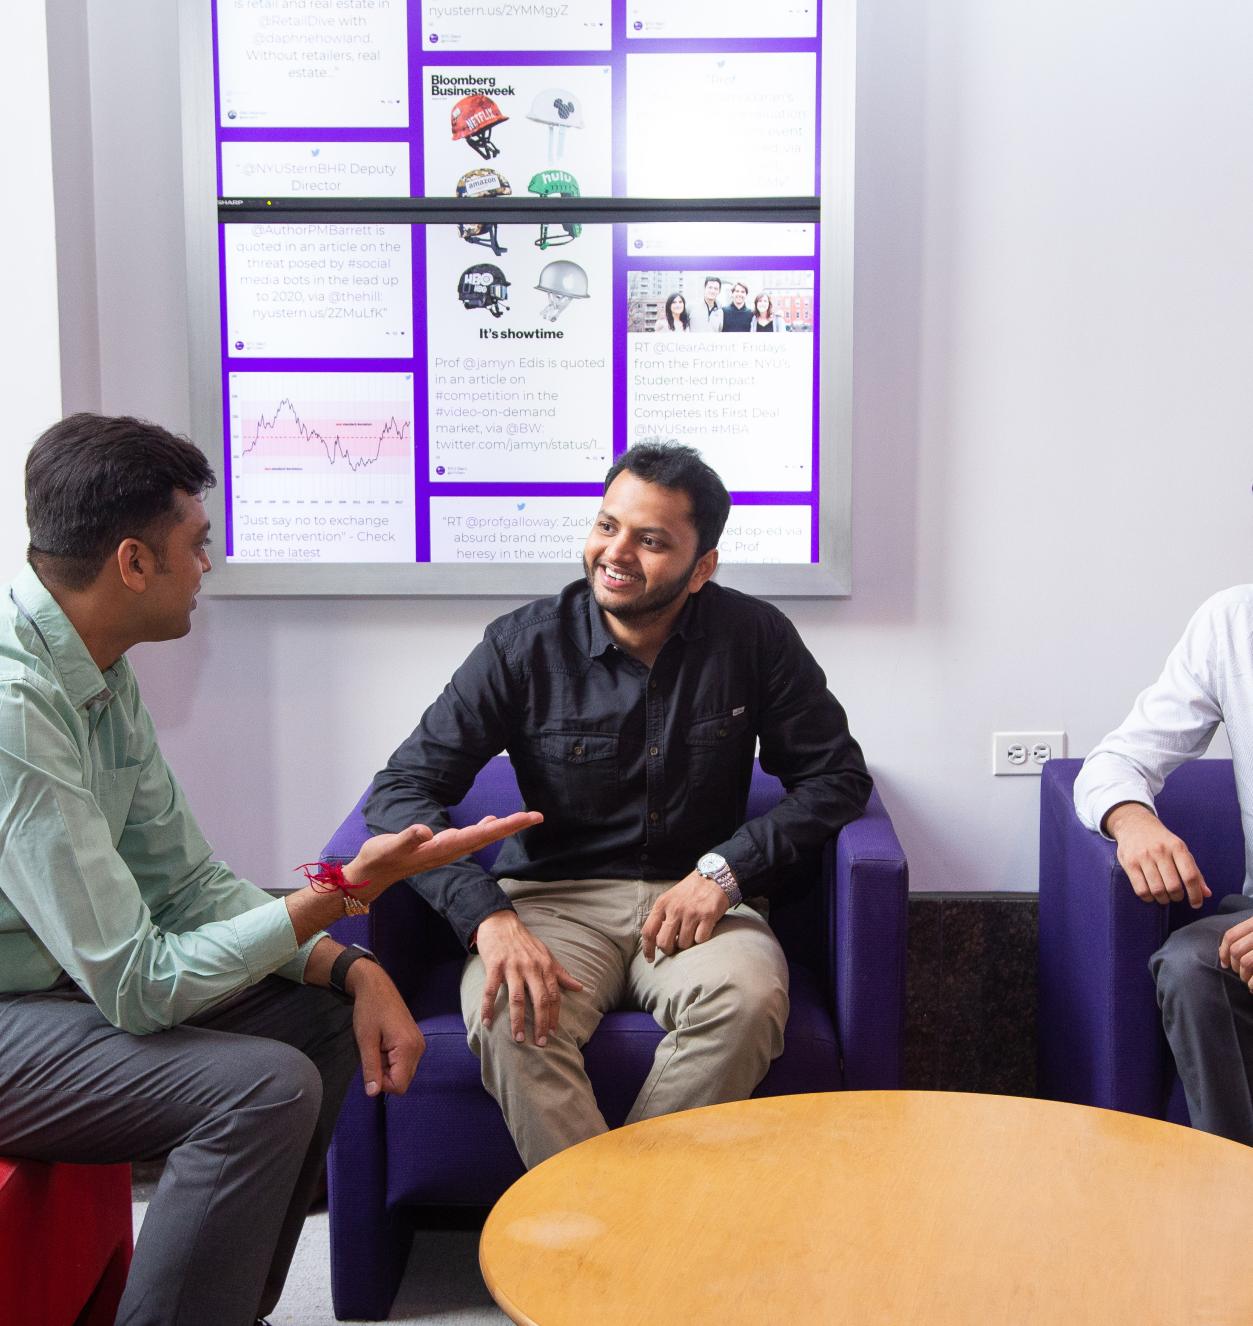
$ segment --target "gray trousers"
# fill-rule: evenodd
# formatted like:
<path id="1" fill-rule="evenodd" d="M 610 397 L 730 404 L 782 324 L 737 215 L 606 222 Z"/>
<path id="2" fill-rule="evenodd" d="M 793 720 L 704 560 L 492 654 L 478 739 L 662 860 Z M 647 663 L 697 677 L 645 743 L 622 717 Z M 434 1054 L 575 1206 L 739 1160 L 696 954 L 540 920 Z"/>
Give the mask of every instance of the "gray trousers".
<path id="1" fill-rule="evenodd" d="M 1218 947 L 1224 931 L 1243 920 L 1253 905 L 1253 898 L 1238 894 L 1223 899 L 1218 913 L 1175 930 L 1150 961 L 1165 1030 L 1186 1096 L 1191 1122 L 1196 1128 L 1253 1146 L 1253 994 L 1239 978 L 1218 964 Z"/>
<path id="2" fill-rule="evenodd" d="M 80 991 L 64 986 L 45 993 L 0 996 L 0 1154 L 49 1161 L 112 1163 L 170 1156 L 141 1230 L 117 1319 L 119 1326 L 247 1326 L 272 1310 L 278 1300 L 342 1100 L 357 1061 L 351 1029 L 351 1005 L 330 991 L 271 977 L 189 1023 L 141 1037 L 115 1029 Z"/>
<path id="3" fill-rule="evenodd" d="M 562 992 L 560 1024 L 542 1048 L 533 1043 L 529 1004 L 525 1045 L 511 1039 L 506 991 L 498 992 L 491 1028 L 484 1027 L 480 1014 L 486 974 L 482 959 L 472 955 L 462 974 L 461 999 L 470 1047 L 481 1059 L 483 1084 L 499 1104 L 523 1162 L 530 1168 L 562 1149 L 608 1130 L 583 1065 L 582 1049 L 606 1011 L 623 1006 L 646 1010 L 665 1032 L 627 1122 L 748 1097 L 781 1051 L 789 1007 L 787 961 L 764 916 L 744 903 L 726 912 L 708 941 L 649 964 L 641 953 L 640 930 L 658 896 L 671 886 L 669 882 L 605 879 L 540 882 L 505 879 L 500 881 L 524 923 L 585 988 L 580 992 Z"/>

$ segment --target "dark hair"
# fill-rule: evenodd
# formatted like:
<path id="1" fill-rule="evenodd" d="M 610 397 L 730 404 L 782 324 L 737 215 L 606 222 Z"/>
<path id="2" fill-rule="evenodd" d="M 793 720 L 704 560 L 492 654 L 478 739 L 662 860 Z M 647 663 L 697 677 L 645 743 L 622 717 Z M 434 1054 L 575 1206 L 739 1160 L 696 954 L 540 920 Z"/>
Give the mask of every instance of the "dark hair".
<path id="1" fill-rule="evenodd" d="M 765 298 L 767 302 L 767 321 L 773 321 L 773 304 L 772 299 L 769 293 L 765 291 L 760 291 L 753 301 L 753 311 L 755 317 L 760 317 L 760 312 L 757 306 L 761 299 Z"/>
<path id="2" fill-rule="evenodd" d="M 720 290 L 723 283 L 720 277 L 715 275 L 709 275 L 704 278 L 703 286 L 712 281 L 717 283 Z"/>
<path id="3" fill-rule="evenodd" d="M 131 417 L 107 417 L 84 412 L 68 416 L 45 431 L 35 442 L 26 460 L 25 485 L 30 544 L 27 558 L 40 576 L 74 591 L 90 586 L 118 545 L 127 537 L 142 538 L 160 558 L 174 515 L 176 489 L 194 497 L 217 482 L 206 457 L 194 444 L 154 424 Z"/>
<path id="4" fill-rule="evenodd" d="M 675 329 L 675 322 L 673 312 L 673 305 L 675 300 L 683 299 L 684 307 L 680 317 L 680 322 L 684 329 L 690 329 L 690 316 L 687 310 L 686 301 L 681 292 L 673 292 L 666 301 L 665 310 L 665 317 L 671 331 Z"/>
<path id="5" fill-rule="evenodd" d="M 606 491 L 619 474 L 628 472 L 645 481 L 685 492 L 691 501 L 691 517 L 698 536 L 698 556 L 716 547 L 725 525 L 731 505 L 730 497 L 721 479 L 694 448 L 672 442 L 641 442 L 624 453 L 607 473 L 604 485 Z"/>

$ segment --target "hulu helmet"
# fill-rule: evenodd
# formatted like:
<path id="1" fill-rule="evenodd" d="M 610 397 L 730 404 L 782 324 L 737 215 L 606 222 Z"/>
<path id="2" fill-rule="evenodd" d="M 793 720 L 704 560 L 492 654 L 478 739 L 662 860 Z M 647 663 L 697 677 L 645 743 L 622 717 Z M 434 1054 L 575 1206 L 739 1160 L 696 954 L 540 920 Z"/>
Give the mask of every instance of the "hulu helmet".
<path id="1" fill-rule="evenodd" d="M 511 188 L 505 177 L 493 169 L 484 167 L 471 170 L 459 179 L 456 189 L 457 197 L 476 199 L 511 195 Z M 495 255 L 499 256 L 508 250 L 498 243 L 497 222 L 466 222 L 458 225 L 459 234 L 466 242 L 490 247 Z"/>
<path id="2" fill-rule="evenodd" d="M 573 175 L 566 171 L 557 169 L 548 169 L 535 173 L 528 186 L 528 191 L 543 197 L 580 197 L 579 187 Z M 575 222 L 551 223 L 554 234 L 550 234 L 550 223 L 541 221 L 539 238 L 535 240 L 535 245 L 541 249 L 567 244 L 581 234 L 582 224 Z"/>
<path id="3" fill-rule="evenodd" d="M 589 297 L 587 276 L 582 266 L 567 260 L 556 260 L 543 267 L 535 289 L 549 295 L 548 302 L 541 312 L 541 316 L 554 323 L 573 299 L 585 299 Z"/>
<path id="4" fill-rule="evenodd" d="M 584 123 L 580 101 L 572 92 L 557 88 L 547 88 L 536 95 L 527 114 L 528 119 L 548 126 L 548 160 L 550 165 L 563 156 L 566 129 L 583 129 Z"/>
<path id="5" fill-rule="evenodd" d="M 466 310 L 485 309 L 494 317 L 500 317 L 508 307 L 501 302 L 508 298 L 508 280 L 502 270 L 495 265 L 483 263 L 468 267 L 458 279 L 458 297 Z"/>
<path id="6" fill-rule="evenodd" d="M 491 98 L 481 94 L 474 94 L 462 98 L 456 102 L 451 111 L 451 133 L 454 141 L 464 139 L 475 152 L 486 160 L 499 155 L 499 148 L 491 143 L 491 131 L 494 126 L 508 119 Z"/>

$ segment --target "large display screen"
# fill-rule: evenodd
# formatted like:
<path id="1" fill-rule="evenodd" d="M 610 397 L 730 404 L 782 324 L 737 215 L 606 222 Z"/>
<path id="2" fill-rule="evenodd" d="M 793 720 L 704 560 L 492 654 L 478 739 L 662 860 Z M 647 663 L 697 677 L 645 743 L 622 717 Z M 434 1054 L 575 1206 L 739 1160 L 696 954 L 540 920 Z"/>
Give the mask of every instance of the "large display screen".
<path id="1" fill-rule="evenodd" d="M 851 55 L 842 53 L 838 96 L 824 78 L 824 18 L 817 0 L 786 0 L 772 7 L 741 0 L 591 0 L 508 4 L 483 0 L 215 0 L 208 32 L 214 132 L 205 144 L 203 96 L 188 95 L 189 141 L 201 146 L 189 171 L 189 242 L 201 245 L 205 158 L 215 174 L 217 250 L 193 265 L 193 282 L 217 271 L 202 328 L 212 328 L 212 431 L 221 437 L 219 499 L 228 592 L 515 592 L 518 570 L 560 563 L 559 583 L 577 560 L 609 466 L 630 444 L 651 438 L 692 443 L 720 473 L 734 498 L 720 557 L 729 568 L 803 568 L 808 577 L 749 581 L 784 592 L 847 592 L 848 278 L 824 279 L 832 251 L 846 266 L 851 203 L 844 178 L 836 208 L 823 200 L 823 126 L 851 151 Z M 343 209 L 364 199 L 461 200 L 455 223 L 414 214 L 352 220 Z M 682 199 L 684 219 L 669 219 L 668 200 Z M 525 219 L 501 206 L 531 199 Z M 774 200 L 767 221 L 748 200 Z M 839 291 L 834 315 L 822 305 L 829 290 Z M 823 243 L 829 226 L 842 229 L 838 245 Z M 234 220 L 231 205 L 244 199 L 247 220 Z M 576 210 L 597 199 L 595 219 Z"/>

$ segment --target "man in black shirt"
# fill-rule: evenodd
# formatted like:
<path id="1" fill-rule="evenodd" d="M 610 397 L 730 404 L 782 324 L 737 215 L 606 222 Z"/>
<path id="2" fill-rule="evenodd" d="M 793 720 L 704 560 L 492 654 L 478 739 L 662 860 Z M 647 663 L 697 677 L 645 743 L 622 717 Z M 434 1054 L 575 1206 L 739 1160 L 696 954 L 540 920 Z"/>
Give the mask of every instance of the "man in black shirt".
<path id="1" fill-rule="evenodd" d="M 748 289 L 743 282 L 738 281 L 732 286 L 731 302 L 723 308 L 723 322 L 722 331 L 727 332 L 749 332 L 754 315 L 753 311 L 747 304 Z"/>
<path id="2" fill-rule="evenodd" d="M 872 784 L 841 707 L 789 620 L 773 606 L 711 582 L 730 501 L 720 478 L 688 447 L 642 444 L 629 451 L 608 473 L 603 503 L 584 548 L 585 579 L 497 620 L 375 781 L 365 818 L 374 832 L 418 821 L 442 829 L 445 807 L 461 800 L 485 762 L 504 748 L 513 762 L 526 806 L 544 812 L 545 822 L 505 842 L 491 875 L 470 861 L 429 872 L 410 881 L 472 950 L 462 980 L 462 1004 L 471 1043 L 527 1166 L 605 1129 L 580 1054 L 604 1012 L 625 1002 L 648 1010 L 666 1032 L 629 1120 L 748 1096 L 780 1052 L 788 1008 L 786 962 L 762 914 L 752 905 L 864 808 Z M 757 742 L 762 766 L 782 779 L 788 794 L 766 814 L 743 823 Z"/>

